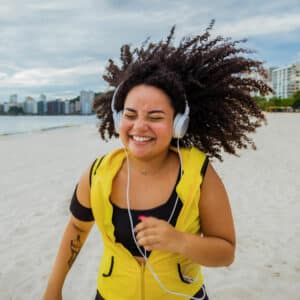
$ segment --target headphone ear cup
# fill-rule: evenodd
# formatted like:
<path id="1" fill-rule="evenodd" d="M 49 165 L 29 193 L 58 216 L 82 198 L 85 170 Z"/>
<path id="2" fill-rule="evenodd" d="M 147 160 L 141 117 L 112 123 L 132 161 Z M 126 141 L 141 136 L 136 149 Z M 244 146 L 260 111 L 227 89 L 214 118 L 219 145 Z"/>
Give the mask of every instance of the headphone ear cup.
<path id="1" fill-rule="evenodd" d="M 185 134 L 188 128 L 189 122 L 189 116 L 184 114 L 176 114 L 173 124 L 173 138 L 182 138 Z"/>
<path id="2" fill-rule="evenodd" d="M 115 132 L 119 134 L 120 127 L 122 115 L 123 115 L 123 111 L 115 112 L 117 111 L 113 112 L 113 118 L 114 122 Z"/>

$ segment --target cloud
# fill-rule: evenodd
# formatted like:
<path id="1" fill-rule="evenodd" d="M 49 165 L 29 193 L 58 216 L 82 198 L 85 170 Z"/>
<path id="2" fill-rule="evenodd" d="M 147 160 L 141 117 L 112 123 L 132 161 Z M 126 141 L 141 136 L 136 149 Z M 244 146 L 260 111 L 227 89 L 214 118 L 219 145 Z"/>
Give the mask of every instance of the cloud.
<path id="1" fill-rule="evenodd" d="M 223 24 L 217 25 L 218 33 L 219 33 L 236 38 L 253 36 L 268 35 L 272 35 L 296 31 L 300 29 L 300 13 L 296 14 L 291 14 L 271 16 L 266 15 L 260 16 L 254 16 L 244 20 L 238 20 L 234 22 L 230 22 Z"/>
<path id="2" fill-rule="evenodd" d="M 217 20 L 212 33 L 237 38 L 251 37 L 251 48 L 260 50 L 266 58 L 270 57 L 278 64 L 286 57 L 295 57 L 300 50 L 295 44 L 300 28 L 300 11 L 299 0 L 272 1 L 268 0 L 245 0 L 241 5 L 239 0 L 215 0 L 204 3 L 198 0 L 183 1 L 179 0 L 151 1 L 127 0 L 54 0 L 50 1 L 30 0 L 5 0 L 6 4 L 1 6 L 0 15 L 0 99 L 7 98 L 10 93 L 29 94 L 42 90 L 52 95 L 56 92 L 59 96 L 72 90 L 77 91 L 82 88 L 97 88 L 105 84 L 100 80 L 104 65 L 110 57 L 114 59 L 119 58 L 119 50 L 122 44 L 128 43 L 137 48 L 147 37 L 151 36 L 151 41 L 156 42 L 167 36 L 172 26 L 176 24 L 175 42 L 185 35 L 202 34 L 212 18 Z"/>
<path id="3" fill-rule="evenodd" d="M 0 73 L 0 80 L 7 77 L 7 73 L 1 72 Z"/>
<path id="4" fill-rule="evenodd" d="M 0 73 L 0 87 L 4 87 L 9 88 L 13 87 L 20 88 L 55 86 L 67 86 L 76 83 L 80 78 L 85 76 L 92 75 L 96 76 L 105 70 L 98 61 L 90 61 L 88 63 L 72 67 L 64 68 L 35 68 L 18 71 L 9 76 L 5 73 Z"/>

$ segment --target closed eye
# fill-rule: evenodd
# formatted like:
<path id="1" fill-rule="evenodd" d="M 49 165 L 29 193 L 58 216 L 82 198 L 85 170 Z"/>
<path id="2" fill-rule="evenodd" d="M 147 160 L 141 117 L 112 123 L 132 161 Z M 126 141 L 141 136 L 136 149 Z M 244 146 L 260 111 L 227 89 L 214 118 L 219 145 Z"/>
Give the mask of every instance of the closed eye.
<path id="1" fill-rule="evenodd" d="M 136 118 L 136 115 L 134 114 L 126 114 L 126 112 L 123 116 L 127 119 L 132 120 Z"/>
<path id="2" fill-rule="evenodd" d="M 163 117 L 152 117 L 152 116 L 148 118 L 152 121 L 158 121 L 163 119 Z"/>

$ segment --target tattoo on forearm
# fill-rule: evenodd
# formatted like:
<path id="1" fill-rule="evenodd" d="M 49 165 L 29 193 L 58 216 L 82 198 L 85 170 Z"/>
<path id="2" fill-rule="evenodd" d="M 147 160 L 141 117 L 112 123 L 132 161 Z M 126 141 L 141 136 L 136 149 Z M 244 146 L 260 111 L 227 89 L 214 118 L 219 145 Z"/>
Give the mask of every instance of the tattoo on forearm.
<path id="1" fill-rule="evenodd" d="M 71 256 L 68 261 L 68 265 L 70 269 L 80 251 L 82 244 L 81 240 L 80 239 L 80 233 L 78 230 L 77 237 L 77 238 L 73 240 L 71 240 L 70 244 Z"/>

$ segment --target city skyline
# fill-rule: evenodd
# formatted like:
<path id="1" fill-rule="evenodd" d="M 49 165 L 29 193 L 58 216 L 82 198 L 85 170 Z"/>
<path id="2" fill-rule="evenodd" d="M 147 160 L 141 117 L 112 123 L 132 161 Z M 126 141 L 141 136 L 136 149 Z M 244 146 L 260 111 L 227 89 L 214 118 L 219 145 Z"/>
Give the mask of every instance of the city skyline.
<path id="1" fill-rule="evenodd" d="M 88 90 L 90 91 L 81 90 L 79 96 L 73 99 L 64 100 L 60 99 L 49 99 L 43 94 L 40 95 L 39 99 L 35 99 L 30 96 L 26 97 L 24 101 L 18 101 L 18 97 L 16 93 L 10 96 L 9 102 L 3 103 L 5 104 L 0 103 L 0 115 L 24 115 L 22 114 L 31 115 L 64 115 L 77 114 L 88 115 L 93 113 L 93 103 L 95 95 L 94 91 Z"/>
<path id="2" fill-rule="evenodd" d="M 107 86 L 101 78 L 109 58 L 118 59 L 121 44 L 128 43 L 134 47 L 139 46 L 150 35 L 151 41 L 156 42 L 167 36 L 172 26 L 176 23 L 175 43 L 185 35 L 201 34 L 212 19 L 216 20 L 212 34 L 219 34 L 236 39 L 249 38 L 243 46 L 258 51 L 251 57 L 264 61 L 266 67 L 281 67 L 300 61 L 300 45 L 299 41 L 300 25 L 300 7 L 297 1 L 292 0 L 282 1 L 244 1 L 242 6 L 237 0 L 222 1 L 218 0 L 208 2 L 200 1 L 154 1 L 142 3 L 136 0 L 124 1 L 112 0 L 108 1 L 78 0 L 70 2 L 65 0 L 46 2 L 31 0 L 24 2 L 20 0 L 5 0 L 5 4 L 0 10 L 1 24 L 0 31 L 2 43 L 0 43 L 0 103 L 7 102 L 11 94 L 17 94 L 20 102 L 28 95 L 37 99 L 41 93 L 47 95 L 47 99 L 70 99 L 79 95 L 81 90 L 105 91 Z"/>
<path id="3" fill-rule="evenodd" d="M 100 92 L 95 92 L 91 90 L 86 90 L 84 89 L 80 91 L 79 90 L 78 94 L 68 98 L 64 97 L 65 98 L 56 97 L 50 98 L 44 93 L 36 94 L 34 98 L 31 94 L 28 94 L 22 98 L 16 93 L 9 95 L 8 99 L 7 99 L 2 103 L 0 100 L 0 104 L 9 103 L 15 104 L 24 102 L 28 99 L 31 99 L 35 101 L 46 101 L 46 102 L 55 100 L 68 101 L 74 100 L 77 98 L 79 99 L 82 92 L 92 92 L 95 94 L 99 93 Z"/>

